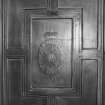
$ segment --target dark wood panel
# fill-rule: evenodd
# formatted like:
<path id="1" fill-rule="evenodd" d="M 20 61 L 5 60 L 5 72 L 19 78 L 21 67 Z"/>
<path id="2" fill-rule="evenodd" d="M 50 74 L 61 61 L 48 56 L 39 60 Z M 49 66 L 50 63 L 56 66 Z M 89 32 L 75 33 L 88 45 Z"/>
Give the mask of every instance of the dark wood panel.
<path id="1" fill-rule="evenodd" d="M 51 95 L 55 95 L 53 96 L 60 95 L 64 96 L 62 95 L 66 96 L 70 96 L 71 97 L 76 96 L 80 96 L 80 94 L 75 90 L 77 89 L 67 88 L 36 88 L 32 90 L 28 90 L 27 92 L 27 96 L 31 96 L 40 95 L 49 95 L 47 96 Z"/>
<path id="2" fill-rule="evenodd" d="M 97 79 L 98 81 L 98 61 L 93 59 L 94 60 L 90 59 L 84 59 L 86 60 L 82 60 L 82 91 L 83 101 L 85 104 L 86 105 L 91 105 L 95 104 L 96 105 L 97 103 L 97 93 L 98 89 L 97 91 L 98 87 L 97 89 L 98 83 Z"/>
<path id="3" fill-rule="evenodd" d="M 8 48 L 22 48 L 24 45 L 24 16 L 22 12 L 23 9 L 27 7 L 27 8 L 30 7 L 28 8 L 32 7 L 30 8 L 41 7 L 39 6 L 43 7 L 47 7 L 47 0 L 34 1 L 34 2 L 29 0 L 23 1 L 25 0 L 8 0 L 5 4 L 5 15 L 9 17 L 7 18 L 6 16 L 5 21 L 5 25 L 6 23 L 5 30 L 6 28 L 5 32 L 6 36 L 4 37 L 6 37 L 5 41 L 7 49 Z"/>
<path id="4" fill-rule="evenodd" d="M 15 48 L 17 49 L 9 49 L 5 50 L 5 54 L 7 57 L 14 56 L 14 57 L 19 56 L 17 57 L 23 56 L 23 57 L 28 55 L 28 54 L 27 50 L 23 49 L 19 49 Z"/>
<path id="5" fill-rule="evenodd" d="M 48 78 L 46 79 L 47 81 L 46 82 L 43 81 L 40 82 L 45 82 L 40 85 L 43 85 L 41 86 L 39 85 L 35 82 L 32 82 L 32 77 L 36 78 L 34 81 L 38 80 L 36 81 L 38 81 L 39 84 L 40 77 L 43 74 L 39 73 L 38 72 L 42 71 L 39 69 L 38 62 L 40 61 L 37 61 L 39 56 L 38 54 L 41 41 L 43 44 L 45 40 L 47 44 L 48 43 L 53 43 L 55 46 L 57 42 L 58 49 L 60 47 L 64 49 L 63 50 L 63 54 L 62 58 L 64 56 L 67 58 L 64 58 L 66 62 L 70 63 L 70 64 L 67 65 L 67 63 L 65 67 L 69 69 L 67 70 L 70 71 L 71 69 L 70 65 L 71 65 L 71 54 L 73 54 L 72 50 L 75 45 L 75 52 L 73 56 L 76 58 L 75 54 L 77 54 L 79 50 L 79 46 L 80 30 L 77 30 L 80 28 L 81 10 L 69 9 L 62 9 L 58 11 L 58 15 L 56 16 L 50 17 L 52 16 L 45 16 L 47 15 L 45 11 L 46 11 L 45 9 L 41 10 L 43 9 L 39 10 L 25 9 L 26 16 L 25 25 L 27 41 L 28 42 L 27 45 L 29 49 L 31 56 L 29 54 L 31 64 L 29 68 L 32 70 L 28 73 L 29 75 L 29 77 L 28 77 L 30 81 L 29 82 L 30 85 L 29 88 L 33 88 L 32 90 L 35 88 L 47 88 L 50 87 L 46 85 L 45 87 L 45 83 L 47 82 L 48 85 Z M 71 79 L 71 73 L 70 73 L 68 81 L 70 85 L 70 88 L 72 83 L 70 82 L 73 81 L 69 79 Z M 50 88 L 54 87 L 53 88 L 60 86 L 58 87 L 61 87 L 59 82 L 58 86 L 56 83 L 54 86 L 50 86 L 51 87 Z M 76 38 L 78 39 L 73 43 L 72 39 L 74 40 Z M 75 81 L 76 87 L 78 88 L 79 86 L 77 87 L 77 83 L 75 79 Z M 33 83 L 37 86 L 33 87 Z M 51 80 L 49 81 L 50 85 L 51 85 Z M 68 87 L 69 86 L 64 85 L 64 87 Z M 30 76 L 31 73 L 34 76 Z M 66 46 L 63 48 L 63 46 L 63 45 Z M 54 83 L 54 79 L 52 82 Z M 65 64 L 64 62 L 63 66 Z M 39 74 L 39 76 L 36 75 Z M 61 48 L 60 51 L 62 50 Z M 78 75 L 78 72 L 77 75 L 75 77 Z M 69 51 L 69 55 L 68 53 Z M 63 71 L 65 71 L 64 69 Z M 39 77 L 37 78 L 35 77 Z M 74 39 L 73 38 L 74 36 Z M 69 56 L 66 56 L 67 55 Z M 67 76 L 66 77 L 67 79 Z"/>
<path id="6" fill-rule="evenodd" d="M 104 51 L 103 60 L 103 80 L 102 84 L 103 88 L 102 86 L 103 92 L 102 91 L 103 98 L 102 96 L 103 101 L 103 105 L 105 105 L 105 53 Z M 105 41 L 105 40 L 104 39 L 104 41 Z"/>
<path id="7" fill-rule="evenodd" d="M 81 101 L 79 100 L 82 100 L 78 97 L 71 97 L 73 98 L 69 97 L 61 96 L 57 96 L 56 99 L 56 105 L 81 105 Z"/>
<path id="8" fill-rule="evenodd" d="M 83 105 L 85 104 L 90 105 L 94 104 L 101 105 L 101 86 L 102 78 L 101 74 L 102 64 L 102 38 L 101 34 L 102 34 L 101 30 L 102 26 L 100 25 L 98 27 L 98 20 L 100 24 L 102 23 L 101 17 L 102 15 L 100 11 L 98 16 L 98 9 L 101 11 L 101 7 L 102 0 L 98 4 L 99 0 L 90 0 L 92 1 L 87 0 L 83 1 L 84 0 L 64 0 L 66 1 L 60 0 L 33 0 L 35 1 L 29 0 L 3 0 L 3 2 L 6 2 L 3 14 L 5 17 L 4 21 L 3 33 L 4 37 L 3 40 L 5 45 L 3 49 L 4 53 L 3 59 L 5 60 L 6 57 L 9 57 L 7 61 L 4 64 L 4 72 L 3 70 L 4 76 L 4 104 L 9 105 L 7 104 L 18 105 L 57 105 L 67 105 L 71 104 L 76 105 L 81 105 L 83 100 Z M 66 40 L 66 49 L 68 45 L 70 50 L 62 49 L 66 52 L 65 56 L 66 61 L 71 55 L 71 57 L 68 61 L 71 63 L 68 67 L 70 71 L 68 80 L 70 81 L 69 85 L 62 84 L 65 86 L 59 88 L 59 81 L 57 86 L 49 87 L 44 83 L 44 88 L 38 85 L 36 87 L 36 82 L 31 81 L 32 79 L 30 73 L 31 70 L 36 71 L 36 64 L 35 66 L 36 60 L 40 56 L 36 54 L 39 50 L 38 50 L 40 43 L 44 41 L 42 37 L 41 41 L 36 40 L 44 35 L 40 32 L 43 30 L 43 26 L 47 34 L 43 34 L 48 38 L 46 40 L 49 38 L 53 39 L 57 36 L 55 35 L 52 38 L 52 34 L 57 34 L 55 31 L 62 31 L 58 33 L 57 40 L 62 37 L 62 40 Z M 65 37 L 64 33 L 68 29 L 69 37 L 71 38 Z M 41 79 L 36 75 L 36 72 L 33 74 L 32 72 L 34 78 L 38 77 L 37 80 Z M 54 45 L 57 42 L 53 40 Z M 80 93 L 82 91 L 83 95 L 82 97 Z M 48 58 L 55 57 L 52 55 Z M 40 9 L 44 7 L 48 9 Z M 82 65 L 80 59 L 84 59 L 82 61 Z M 70 42 L 68 44 L 67 38 Z M 83 70 L 81 72 L 81 65 Z M 61 8 L 57 9 L 57 7 L 58 6 Z M 45 22 L 48 20 L 51 22 Z M 70 24 L 67 26 L 66 28 L 66 24 Z M 82 82 L 82 88 L 80 87 Z M 72 9 L 68 9 L 68 7 L 71 8 Z M 45 60 L 44 64 L 47 62 Z M 51 31 L 50 33 L 49 35 L 49 31 Z M 36 9 L 34 8 L 39 7 Z M 70 29 L 69 31 L 68 26 Z M 67 66 L 67 61 L 66 64 Z M 99 31 L 98 30 L 99 27 Z M 99 32 L 99 36 L 98 33 Z"/>
<path id="9" fill-rule="evenodd" d="M 60 49 L 61 53 L 66 57 L 62 60 L 67 62 L 65 68 L 67 68 L 71 72 L 71 64 L 72 66 L 71 61 L 74 63 L 71 59 L 72 56 L 75 59 L 79 58 L 79 51 L 80 41 L 79 43 L 81 31 L 79 30 L 81 27 L 81 9 L 61 9 L 59 10 L 57 15 L 56 16 L 54 15 L 47 16 L 47 13 L 45 9 L 36 9 L 38 10 L 32 9 L 25 9 L 25 26 L 26 34 L 27 48 L 30 53 L 28 53 L 29 58 L 28 59 L 29 64 L 27 69 L 27 73 L 25 78 L 27 82 L 26 85 L 26 95 L 28 96 L 43 95 L 68 95 L 72 97 L 73 96 L 80 96 L 80 71 L 78 70 L 79 68 L 79 60 L 76 60 L 76 64 L 74 65 L 77 65 L 74 71 L 75 75 L 74 73 L 72 77 L 71 75 L 73 74 L 71 73 L 70 74 L 68 80 L 69 86 L 64 84 L 61 86 L 59 82 L 58 83 L 57 85 L 51 86 L 50 87 L 45 84 L 45 82 L 48 84 L 48 79 L 43 83 L 42 78 L 41 83 L 42 81 L 41 87 L 39 83 L 40 75 L 40 69 L 37 70 L 37 68 L 39 68 L 38 61 L 37 61 L 39 56 L 38 54 L 41 41 L 43 44 L 45 40 L 48 43 L 53 43 L 54 45 L 57 43 L 59 49 L 59 47 L 63 48 L 63 52 L 62 49 Z M 53 83 L 57 81 L 58 79 L 56 80 L 50 80 L 49 84 Z M 34 79 L 34 81 L 32 81 L 32 76 L 29 74 L 32 74 Z M 37 74 L 38 72 L 35 71 L 39 71 L 39 76 L 37 76 Z M 61 70 L 64 72 L 65 72 L 66 69 Z M 72 68 L 72 72 L 73 71 L 74 68 Z M 73 77 L 73 80 L 70 78 Z M 36 80 L 38 81 L 36 84 Z M 74 52 L 74 53 L 72 52 L 73 50 Z M 67 78 L 67 76 L 64 77 Z M 50 40 L 52 41 L 47 41 Z M 45 63 L 47 62 L 42 62 Z M 65 64 L 64 62 L 63 65 Z M 33 70 L 34 72 L 31 71 Z M 73 83 L 73 88 L 72 86 Z M 69 55 L 68 53 L 69 51 Z M 31 56 L 31 60 L 30 58 Z M 27 80 L 28 78 L 28 82 Z M 33 85 L 34 83 L 34 87 Z"/>
<path id="10" fill-rule="evenodd" d="M 3 70 L 2 65 L 3 67 L 3 62 L 2 58 L 3 58 L 2 50 L 3 46 L 2 47 L 3 41 L 2 42 L 3 37 L 3 30 L 2 32 L 3 28 L 3 19 L 2 21 L 3 17 L 3 9 L 2 0 L 0 0 L 0 105 L 4 104 L 3 103 Z"/>
<path id="11" fill-rule="evenodd" d="M 8 0 L 6 3 L 4 0 L 5 5 L 4 3 L 5 7 L 5 9 L 4 13 L 6 17 L 5 19 L 4 17 L 5 21 L 5 25 L 6 23 L 5 28 L 5 44 L 6 48 L 19 48 L 20 47 L 21 49 L 22 45 L 22 36 L 23 38 L 22 33 L 22 29 L 21 31 L 22 27 L 22 22 L 23 24 L 22 19 L 22 17 L 20 13 L 21 12 L 17 10 L 17 6 L 16 1 L 12 1 Z M 8 19 L 7 17 L 8 15 Z"/>
<path id="12" fill-rule="evenodd" d="M 45 21 L 43 18 L 42 20 L 40 19 L 35 20 L 34 18 L 32 21 L 32 31 L 31 36 L 32 34 L 31 41 L 32 45 L 31 46 L 32 55 L 31 56 L 31 68 L 32 68 L 30 72 L 31 76 L 30 76 L 32 81 L 31 82 L 31 86 L 32 88 L 43 87 L 43 88 L 46 87 L 71 87 L 71 72 L 72 50 L 72 20 L 70 19 L 64 19 L 60 18 L 56 19 L 47 19 L 46 17 Z M 53 65 L 51 65 L 54 61 L 53 69 L 52 66 Z M 67 55 L 69 56 L 66 56 Z"/>
<path id="13" fill-rule="evenodd" d="M 104 30 L 103 28 L 104 32 L 104 36 L 103 34 L 104 38 L 104 53 L 105 51 L 105 2 L 104 0 L 104 5 L 103 12 L 103 16 L 104 24 L 103 22 L 104 26 Z"/>
<path id="14" fill-rule="evenodd" d="M 48 101 L 47 105 L 56 105 L 56 103 L 55 96 L 53 95 L 49 95 L 47 99 L 48 99 Z"/>
<path id="15" fill-rule="evenodd" d="M 97 22 L 98 18 L 98 11 L 99 7 L 98 9 L 99 4 L 98 2 L 100 1 L 96 0 L 90 0 L 92 1 L 86 0 L 65 0 L 67 1 L 61 0 L 57 0 L 59 1 L 58 3 L 58 7 L 61 8 L 68 7 L 81 8 L 82 6 L 83 10 L 83 21 L 82 19 L 83 23 L 83 45 L 82 43 L 83 48 L 97 48 L 98 44 L 97 30 L 98 24 Z"/>
<path id="16" fill-rule="evenodd" d="M 48 4 L 47 2 L 50 0 L 33 0 L 35 1 L 31 0 L 15 0 L 17 5 L 17 6 L 21 6 L 21 8 L 46 8 Z M 12 1 L 13 0 L 11 0 L 11 1 Z"/>
<path id="17" fill-rule="evenodd" d="M 23 69 L 24 63 L 24 59 L 16 59 L 18 58 L 15 59 L 11 58 L 7 58 L 7 65 L 5 65 L 7 70 L 5 73 L 5 77 L 6 81 L 5 82 L 5 86 L 4 84 L 6 91 L 5 89 L 5 93 L 6 93 L 4 98 L 6 99 L 5 102 L 6 100 L 5 104 L 18 105 L 19 104 L 19 100 L 21 95 L 21 81 L 20 77 L 21 75 L 20 74 Z"/>
<path id="18" fill-rule="evenodd" d="M 47 96 L 39 96 L 39 95 L 37 95 L 33 97 L 21 97 L 20 102 L 19 102 L 19 105 L 48 105 L 47 102 L 48 102 Z M 50 105 L 50 104 L 49 105 Z"/>
<path id="19" fill-rule="evenodd" d="M 80 54 L 80 57 L 83 59 L 92 59 L 90 58 L 95 59 L 97 58 L 97 59 L 101 57 L 101 55 L 100 51 L 97 51 L 96 49 L 93 49 L 89 50 L 82 50 Z"/>
<path id="20" fill-rule="evenodd" d="M 48 2 L 48 9 L 57 9 L 58 7 L 58 0 L 47 0 Z"/>

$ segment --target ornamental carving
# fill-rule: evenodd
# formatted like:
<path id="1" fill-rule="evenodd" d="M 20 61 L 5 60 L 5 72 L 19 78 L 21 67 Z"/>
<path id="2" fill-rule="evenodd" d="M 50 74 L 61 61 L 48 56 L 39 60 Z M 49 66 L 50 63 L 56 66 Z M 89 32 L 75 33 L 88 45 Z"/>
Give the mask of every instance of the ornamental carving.
<path id="1" fill-rule="evenodd" d="M 50 37 L 46 38 L 46 40 L 40 44 L 38 56 L 39 58 L 38 57 L 39 62 L 39 66 L 41 71 L 42 72 L 52 78 L 52 77 L 54 78 L 59 72 L 62 68 L 63 64 L 63 52 L 62 48 L 63 50 L 63 45 L 62 41 L 57 39 L 53 37 L 53 39 L 50 35 Z"/>

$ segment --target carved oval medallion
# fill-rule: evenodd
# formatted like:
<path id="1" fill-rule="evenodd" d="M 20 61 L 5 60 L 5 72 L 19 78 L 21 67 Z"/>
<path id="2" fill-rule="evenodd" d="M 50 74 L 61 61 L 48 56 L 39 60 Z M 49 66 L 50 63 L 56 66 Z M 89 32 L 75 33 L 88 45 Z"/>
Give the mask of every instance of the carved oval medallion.
<path id="1" fill-rule="evenodd" d="M 44 74 L 51 75 L 56 75 L 59 70 L 61 69 L 62 63 L 62 55 L 60 46 L 61 46 L 59 42 L 60 41 L 58 41 L 54 39 L 50 39 L 46 40 L 42 43 L 40 44 L 39 51 L 39 63 L 40 69 Z"/>

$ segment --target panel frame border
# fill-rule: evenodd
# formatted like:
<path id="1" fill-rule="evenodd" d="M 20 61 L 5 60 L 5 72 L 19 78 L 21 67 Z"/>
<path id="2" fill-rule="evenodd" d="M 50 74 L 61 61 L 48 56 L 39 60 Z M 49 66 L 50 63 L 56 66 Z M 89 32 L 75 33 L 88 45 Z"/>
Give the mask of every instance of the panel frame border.
<path id="1" fill-rule="evenodd" d="M 31 51 L 30 49 L 31 43 L 31 41 L 28 39 L 31 39 L 29 36 L 31 34 L 29 29 L 27 27 L 30 27 L 31 25 L 31 18 L 34 17 L 37 19 L 39 18 L 43 18 L 41 19 L 46 18 L 46 19 L 48 18 L 52 18 L 50 19 L 55 18 L 59 18 L 57 19 L 62 18 L 64 17 L 65 19 L 68 18 L 72 18 L 74 22 L 78 20 L 79 20 L 79 22 L 75 24 L 73 24 L 73 26 L 74 28 L 76 24 L 79 24 L 79 29 L 79 35 L 77 35 L 77 32 L 75 32 L 73 37 L 77 39 L 77 40 L 73 42 L 75 44 L 73 45 L 75 52 L 74 50 L 76 56 L 74 56 L 74 59 L 77 59 L 78 63 L 80 62 L 79 59 L 79 52 L 81 47 L 81 43 L 80 39 L 81 41 L 81 22 L 82 22 L 81 20 L 82 8 L 77 9 L 73 8 L 58 8 L 57 13 L 60 13 L 61 11 L 61 16 L 60 14 L 56 16 L 57 15 L 51 16 L 53 15 L 44 16 L 41 14 L 45 14 L 43 15 L 47 14 L 46 11 L 48 9 L 26 9 L 24 10 L 25 16 L 25 21 L 28 20 L 27 26 L 25 27 L 25 34 L 26 36 L 24 37 L 29 38 L 27 39 L 26 39 L 28 43 L 26 48 Z M 35 94 L 31 93 L 35 91 L 31 90 L 30 89 L 28 85 L 26 90 L 25 88 L 27 95 L 32 96 Z M 36 89 L 38 92 L 38 90 L 41 91 L 42 91 L 42 96 L 43 94 L 43 90 L 44 89 L 40 90 L 40 88 Z M 62 13 L 65 12 L 66 9 L 68 12 L 65 14 Z M 80 91 L 82 90 L 80 89 L 79 89 L 78 94 L 82 92 L 79 92 Z M 72 13 L 70 15 L 68 14 L 67 13 L 70 12 Z M 78 30 L 78 29 L 73 29 L 74 31 L 77 30 Z M 73 65 L 73 69 L 74 67 L 76 65 Z M 48 88 L 46 88 L 45 91 L 47 91 L 46 89 Z M 78 41 L 78 43 L 75 42 Z M 29 52 L 30 54 L 32 53 L 30 52 Z M 29 57 L 28 58 L 31 60 Z M 73 63 L 75 63 L 74 61 Z M 54 92 L 53 90 L 52 92 Z M 49 94 L 51 94 L 50 92 Z M 77 37 L 79 38 L 76 38 Z M 80 40 L 80 43 L 79 42 Z"/>

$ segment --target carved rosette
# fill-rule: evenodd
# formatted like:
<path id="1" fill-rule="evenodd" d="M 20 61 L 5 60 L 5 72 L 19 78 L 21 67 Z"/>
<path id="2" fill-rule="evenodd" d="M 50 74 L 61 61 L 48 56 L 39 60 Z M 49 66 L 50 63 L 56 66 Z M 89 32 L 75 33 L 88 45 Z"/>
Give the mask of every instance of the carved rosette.
<path id="1" fill-rule="evenodd" d="M 62 50 L 63 46 L 62 41 L 55 38 L 52 38 L 50 37 L 48 38 L 43 42 L 40 44 L 38 56 L 39 58 L 38 57 L 39 62 L 39 66 L 41 71 L 42 72 L 50 77 L 53 77 L 54 78 L 62 68 L 63 64 L 63 52 Z"/>

